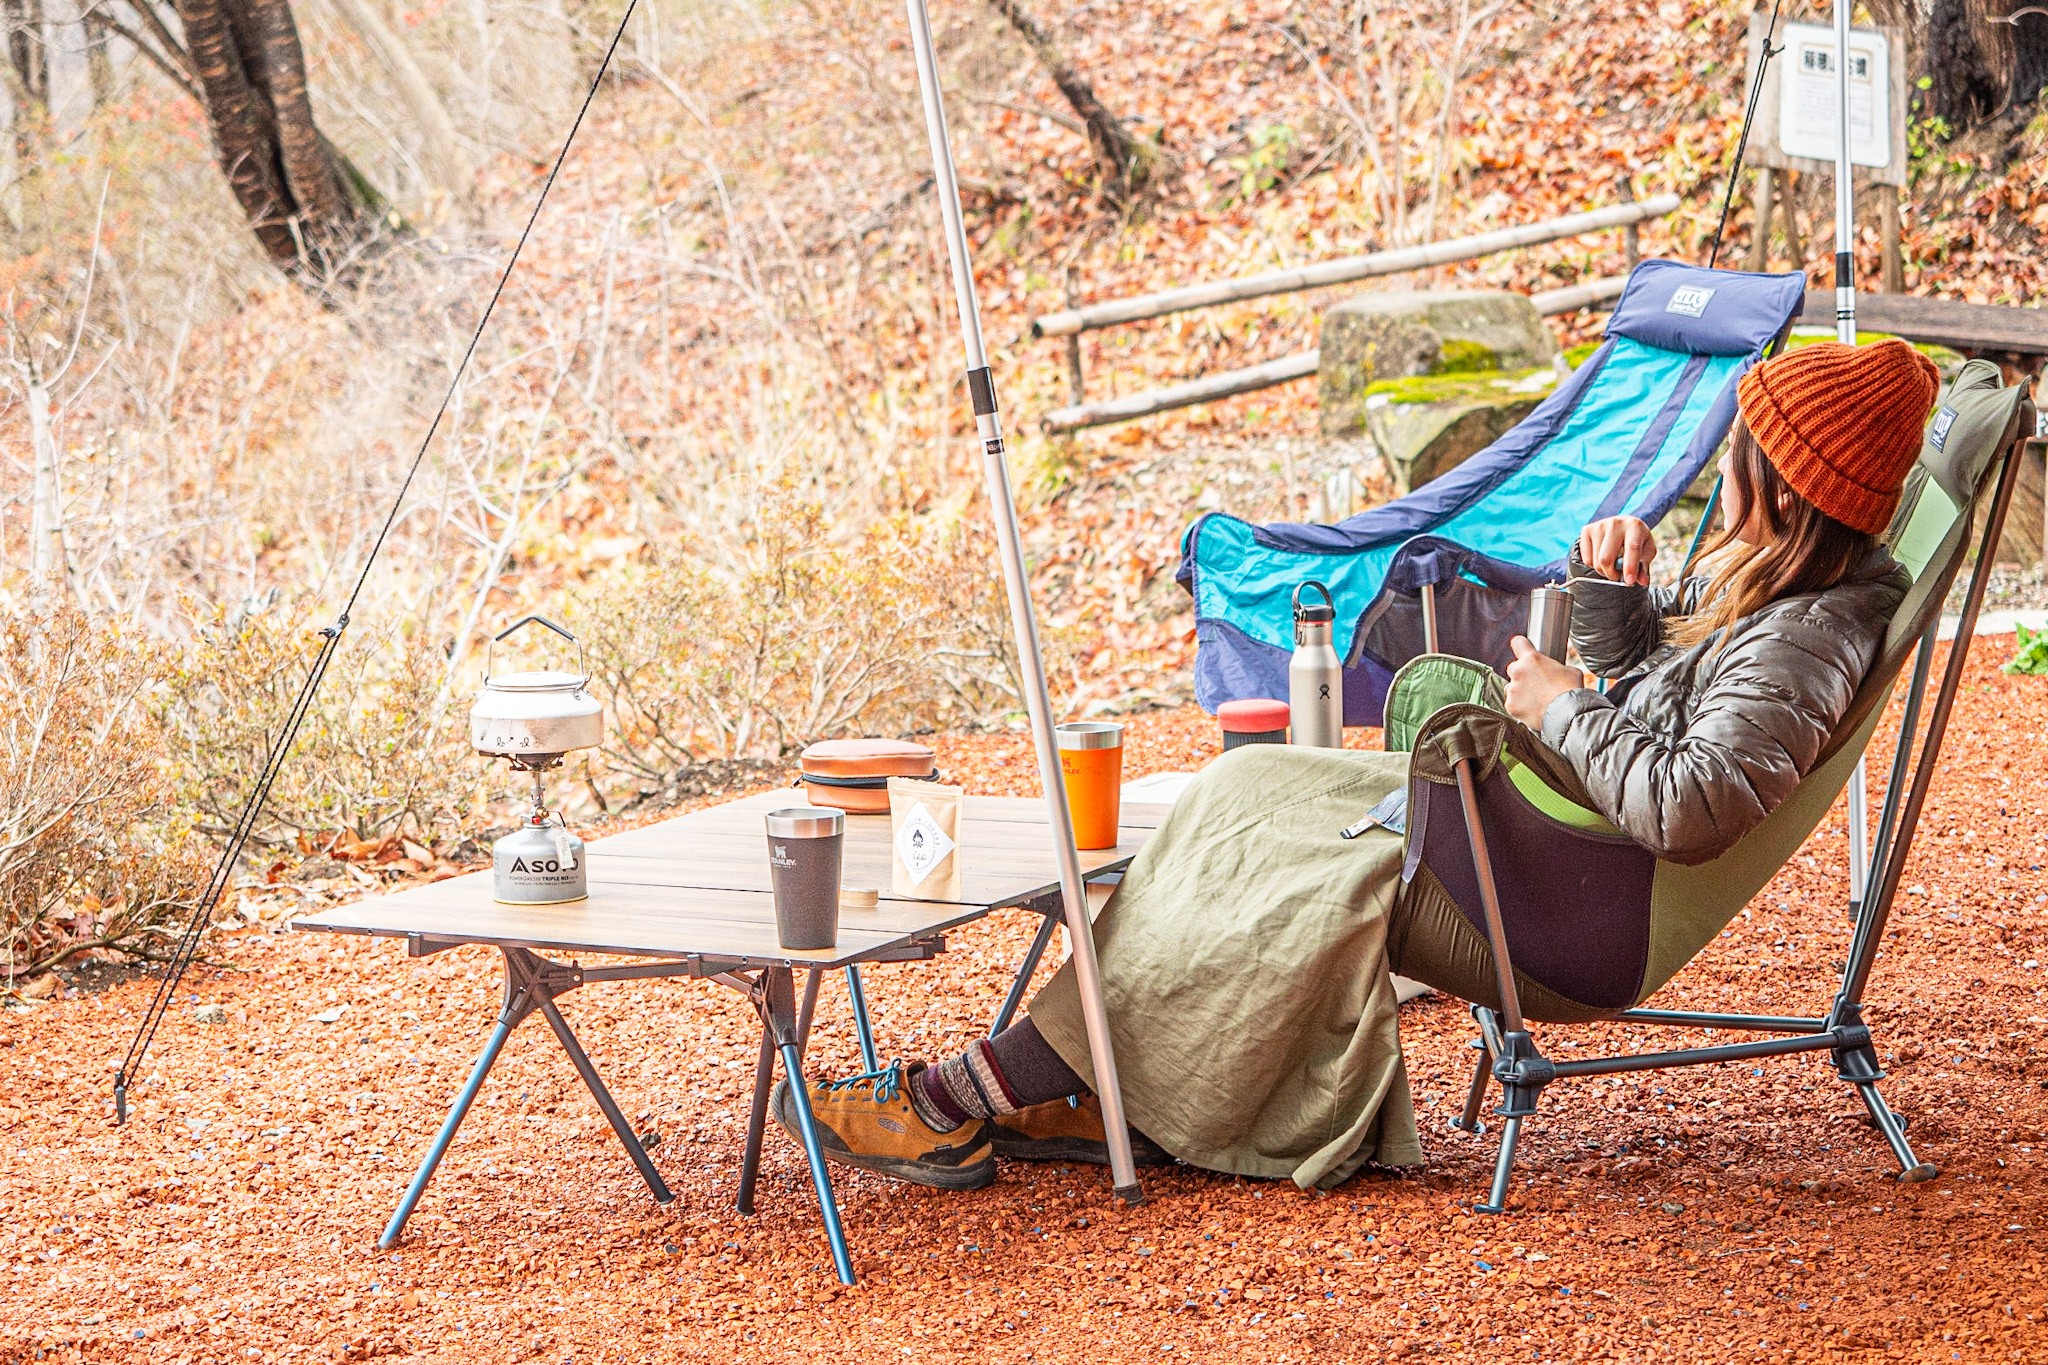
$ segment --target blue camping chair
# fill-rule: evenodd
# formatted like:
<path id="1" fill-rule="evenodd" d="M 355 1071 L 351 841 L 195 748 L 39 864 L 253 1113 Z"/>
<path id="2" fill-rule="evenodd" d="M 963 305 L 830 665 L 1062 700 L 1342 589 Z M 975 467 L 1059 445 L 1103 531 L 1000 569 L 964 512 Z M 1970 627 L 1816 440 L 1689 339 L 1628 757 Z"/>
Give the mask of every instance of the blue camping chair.
<path id="1" fill-rule="evenodd" d="M 1564 562 L 1582 526 L 1625 511 L 1655 525 L 1693 483 L 1721 444 L 1735 417 L 1735 382 L 1785 335 L 1804 303 L 1805 275 L 1741 273 L 1650 259 L 1633 270 L 1598 349 L 1515 429 L 1456 468 L 1406 497 L 1331 526 L 1281 523 L 1261 527 L 1216 512 L 1201 517 L 1186 532 L 1177 579 L 1194 597 L 1197 628 L 1196 697 L 1211 712 L 1227 700 L 1285 697 L 1292 644 L 1291 594 L 1307 578 L 1327 584 L 1338 608 L 1333 642 L 1345 664 L 1345 724 L 1382 725 L 1386 689 L 1398 667 L 1421 652 L 1449 652 L 1505 669 L 1512 656 L 1507 641 L 1525 627 L 1529 590 L 1564 577 Z"/>

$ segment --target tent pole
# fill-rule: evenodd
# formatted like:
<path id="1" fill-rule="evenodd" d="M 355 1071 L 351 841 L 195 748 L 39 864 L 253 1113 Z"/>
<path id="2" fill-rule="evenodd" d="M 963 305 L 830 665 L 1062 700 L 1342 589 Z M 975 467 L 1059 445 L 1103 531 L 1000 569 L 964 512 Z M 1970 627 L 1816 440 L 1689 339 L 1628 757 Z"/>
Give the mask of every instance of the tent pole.
<path id="1" fill-rule="evenodd" d="M 1854 186 L 1851 153 L 1851 68 L 1850 29 L 1853 0 L 1833 0 L 1838 106 L 1837 150 L 1835 182 L 1836 204 L 1834 276 L 1838 341 L 1854 346 L 1857 335 L 1854 262 Z M 1867 888 L 1869 868 L 1867 764 L 1860 758 L 1848 785 L 1850 903 L 1860 910 Z"/>
<path id="2" fill-rule="evenodd" d="M 1066 795 L 993 382 L 987 361 L 933 42 L 926 0 L 905 0 L 918 75 L 967 366 L 966 383 L 973 407 L 1019 658 L 1020 680 L 1034 736 L 1060 876 L 1064 916 L 1109 1150 L 1113 1186 L 1118 1197 L 1133 1204 L 1142 1198 L 1130 1145 L 1088 913 L 1086 892 Z"/>

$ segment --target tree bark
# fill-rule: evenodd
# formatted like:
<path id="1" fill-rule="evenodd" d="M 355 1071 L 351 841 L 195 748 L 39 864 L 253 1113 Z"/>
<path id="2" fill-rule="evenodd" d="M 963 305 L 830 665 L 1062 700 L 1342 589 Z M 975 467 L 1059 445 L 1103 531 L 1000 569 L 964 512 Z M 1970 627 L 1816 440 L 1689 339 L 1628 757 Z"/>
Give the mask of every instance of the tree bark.
<path id="1" fill-rule="evenodd" d="M 1102 191 L 1115 202 L 1129 203 L 1154 180 L 1160 157 L 1159 148 L 1136 135 L 1098 99 L 1089 80 L 1077 71 L 1024 5 L 1023 0 L 989 0 L 993 6 L 1023 38 L 1082 123 L 1103 178 Z"/>
<path id="2" fill-rule="evenodd" d="M 49 77 L 47 39 L 42 0 L 0 0 L 0 23 L 4 23 L 7 61 L 6 75 L 13 104 L 12 127 L 16 162 L 24 167 L 41 161 L 41 143 L 47 132 Z"/>
<path id="3" fill-rule="evenodd" d="M 4 15 L 8 58 L 18 91 L 39 110 L 47 109 L 49 94 L 49 75 L 47 41 L 42 0 L 0 0 L 0 15 Z"/>
<path id="4" fill-rule="evenodd" d="M 221 167 L 260 244 L 273 262 L 302 283 L 317 289 L 354 277 L 363 253 L 381 234 L 374 201 L 361 180 L 318 131 L 310 105 L 302 50 L 287 0 L 175 0 L 184 31 L 187 62 L 196 77 Z"/>
<path id="5" fill-rule="evenodd" d="M 2048 15 L 2037 12 L 2020 18 L 2013 32 L 2015 56 L 2010 86 L 2010 98 L 2015 105 L 2031 106 L 2040 100 L 2048 87 Z"/>
<path id="6" fill-rule="evenodd" d="M 2030 107 L 2048 86 L 2048 16 L 2033 13 L 2020 18 L 2016 25 L 1995 21 L 1996 17 L 2027 7 L 2037 0 L 1934 0 L 1925 29 L 1924 66 L 1930 81 L 1928 111 L 1945 122 L 1952 134 L 1960 134 L 2010 109 Z"/>

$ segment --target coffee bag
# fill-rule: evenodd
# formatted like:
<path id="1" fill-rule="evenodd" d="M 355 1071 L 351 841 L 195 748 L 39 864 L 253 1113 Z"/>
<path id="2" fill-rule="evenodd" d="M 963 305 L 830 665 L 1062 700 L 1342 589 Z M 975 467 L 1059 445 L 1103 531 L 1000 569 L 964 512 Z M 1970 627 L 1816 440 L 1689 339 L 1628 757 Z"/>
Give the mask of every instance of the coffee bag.
<path id="1" fill-rule="evenodd" d="M 897 777 L 887 781 L 892 831 L 892 890 L 896 896 L 926 900 L 957 901 L 962 895 L 959 841 L 963 788 Z"/>

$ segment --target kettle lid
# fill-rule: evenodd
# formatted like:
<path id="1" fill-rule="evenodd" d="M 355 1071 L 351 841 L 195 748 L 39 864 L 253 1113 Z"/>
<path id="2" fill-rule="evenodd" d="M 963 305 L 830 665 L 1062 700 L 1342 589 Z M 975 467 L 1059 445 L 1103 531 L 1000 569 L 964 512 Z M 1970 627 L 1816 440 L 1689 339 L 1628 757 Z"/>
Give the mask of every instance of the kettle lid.
<path id="1" fill-rule="evenodd" d="M 485 675 L 484 686 L 486 690 L 541 693 L 550 692 L 577 692 L 589 681 L 587 675 L 560 670 L 538 670 L 490 675 Z"/>

